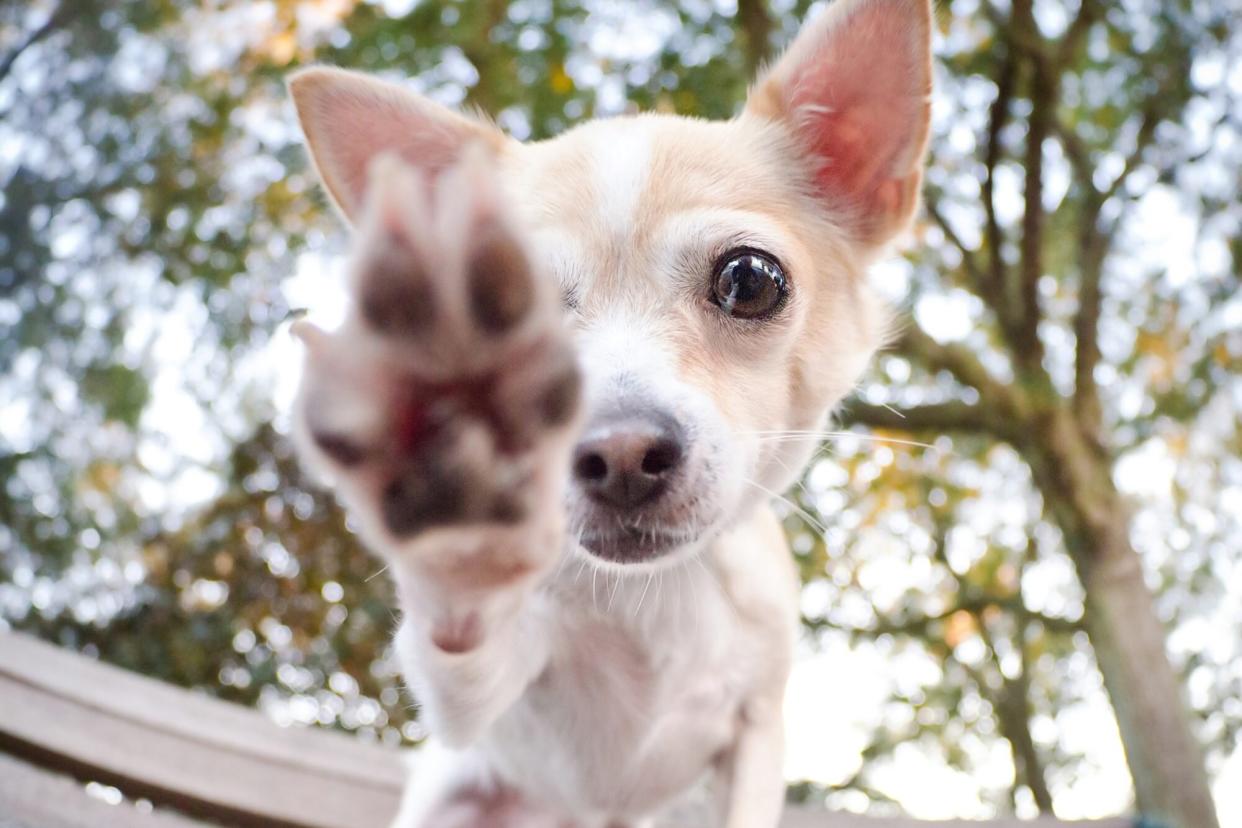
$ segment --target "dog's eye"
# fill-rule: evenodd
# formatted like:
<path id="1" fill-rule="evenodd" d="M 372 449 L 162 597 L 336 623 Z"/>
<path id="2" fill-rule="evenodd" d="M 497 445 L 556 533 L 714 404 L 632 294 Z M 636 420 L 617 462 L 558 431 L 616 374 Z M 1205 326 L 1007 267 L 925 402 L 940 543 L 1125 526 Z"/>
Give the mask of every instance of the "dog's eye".
<path id="1" fill-rule="evenodd" d="M 752 250 L 737 250 L 729 253 L 720 259 L 713 276 L 713 301 L 727 314 L 735 318 L 754 319 L 769 316 L 783 304 L 787 288 L 785 275 L 778 264 L 766 255 Z"/>

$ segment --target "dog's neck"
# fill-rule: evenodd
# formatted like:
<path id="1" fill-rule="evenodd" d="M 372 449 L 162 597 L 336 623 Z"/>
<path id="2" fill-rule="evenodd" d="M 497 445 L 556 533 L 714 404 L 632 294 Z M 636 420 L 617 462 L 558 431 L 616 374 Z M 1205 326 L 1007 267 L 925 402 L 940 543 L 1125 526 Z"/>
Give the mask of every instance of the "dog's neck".
<path id="1" fill-rule="evenodd" d="M 667 635 L 701 628 L 703 603 L 729 602 L 717 554 L 722 539 L 718 537 L 694 549 L 675 555 L 671 561 L 648 566 L 614 565 L 599 561 L 582 549 L 568 551 L 542 590 L 559 611 L 567 611 L 581 619 L 590 619 L 641 635 Z"/>

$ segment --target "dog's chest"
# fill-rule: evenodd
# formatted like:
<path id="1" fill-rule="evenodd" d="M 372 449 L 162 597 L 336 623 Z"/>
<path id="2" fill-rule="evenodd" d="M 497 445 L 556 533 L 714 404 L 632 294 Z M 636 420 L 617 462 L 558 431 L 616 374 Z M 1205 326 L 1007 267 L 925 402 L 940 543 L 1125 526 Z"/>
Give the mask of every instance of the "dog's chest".
<path id="1" fill-rule="evenodd" d="M 686 789 L 734 739 L 740 703 L 755 663 L 747 656 L 754 643 L 747 641 L 715 580 L 703 570 L 670 575 L 657 594 L 637 603 L 646 583 L 628 584 L 591 601 L 562 603 L 553 623 L 554 654 L 549 667 L 493 732 L 492 746 L 502 767 L 526 785 L 576 810 L 604 809 L 614 813 L 641 812 Z"/>

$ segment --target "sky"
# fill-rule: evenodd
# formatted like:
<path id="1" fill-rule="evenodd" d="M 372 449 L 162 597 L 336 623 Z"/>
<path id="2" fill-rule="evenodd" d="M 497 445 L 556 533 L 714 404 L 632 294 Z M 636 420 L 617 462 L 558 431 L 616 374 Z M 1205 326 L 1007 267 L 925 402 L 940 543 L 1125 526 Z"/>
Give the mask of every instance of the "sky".
<path id="1" fill-rule="evenodd" d="M 877 702 L 911 675 L 929 668 L 916 657 L 887 655 L 871 647 L 851 648 L 838 639 L 819 649 L 803 643 L 787 694 L 786 776 L 831 784 L 848 778 L 857 769 L 869 730 L 883 712 Z M 150 510 L 193 508 L 218 493 L 219 480 L 211 469 L 226 445 L 203 439 L 212 432 L 201 405 L 184 385 L 182 367 L 192 356 L 207 321 L 202 305 L 188 292 L 164 315 L 136 319 L 131 338 L 149 344 L 157 360 L 152 402 L 143 422 L 151 431 L 145 462 L 156 471 L 169 456 L 201 460 L 182 469 L 170 483 L 151 477 L 141 495 Z M 1055 792 L 1058 813 L 1065 818 L 1104 816 L 1126 809 L 1130 785 L 1111 709 L 1097 686 L 1058 723 L 1066 738 L 1089 757 L 1073 786 Z M 980 780 L 946 769 L 915 745 L 900 750 L 879 781 L 914 817 L 986 816 L 978 795 L 979 782 L 1006 785 L 1013 771 L 1000 742 Z M 1174 281 L 1191 279 L 1220 256 L 1169 187 L 1152 186 L 1135 223 L 1136 255 L 1150 254 L 1173 264 L 1164 278 Z M 340 322 L 345 302 L 341 281 L 340 239 L 299 257 L 295 271 L 281 286 L 289 306 L 306 308 L 312 320 L 328 328 Z M 658 47 L 669 20 L 657 11 L 640 23 L 621 2 L 604 3 L 589 40 L 595 57 L 627 58 Z M 287 413 L 300 370 L 300 351 L 286 330 L 279 332 L 266 348 L 249 356 L 239 369 L 238 382 L 269 384 L 276 409 Z M 1178 465 L 1162 441 L 1153 441 L 1122 457 L 1117 475 L 1131 496 L 1152 501 L 1168 496 Z M 930 335 L 945 341 L 965 340 L 976 316 L 969 297 L 952 292 L 927 295 L 911 309 Z M 1239 748 L 1221 767 L 1214 784 L 1222 826 L 1242 825 L 1242 752 Z M 1229 630 L 1230 619 L 1239 618 L 1242 595 L 1233 594 L 1216 617 L 1191 626 L 1178 643 L 1184 652 L 1209 647 Z M 241 18 L 201 27 L 200 36 L 214 45 L 200 47 L 204 60 L 226 66 L 231 59 L 218 33 L 264 20 L 266 3 L 242 8 Z M 901 264 L 889 262 L 877 268 L 876 279 L 896 303 L 904 303 L 911 279 Z M 0 435 L 19 443 L 27 410 L 20 400 L 0 401 Z M 910 576 L 898 559 L 878 549 L 870 577 L 889 588 Z M 1000 181 L 1001 212 L 1019 209 L 1018 183 Z M 295 129 L 287 107 L 278 126 L 257 124 L 256 128 Z M 1233 325 L 1242 326 L 1242 301 L 1234 302 Z M 618 110 L 625 104 L 614 91 L 602 96 Z M 1242 486 L 1224 497 L 1242 508 Z M 409 2 L 390 0 L 384 4 L 399 13 Z M 320 4 L 327 24 L 333 23 L 331 4 Z M 585 79 L 599 67 L 585 64 L 577 69 Z M 138 290 L 145 275 L 138 269 L 132 275 Z M 1206 63 L 1201 73 L 1225 71 Z M 1235 67 L 1238 88 L 1242 90 L 1242 69 Z M 953 136 L 952 125 L 941 124 L 939 130 Z M 1052 572 L 1050 584 L 1063 574 Z M 1019 803 L 1030 814 L 1031 803 Z"/>

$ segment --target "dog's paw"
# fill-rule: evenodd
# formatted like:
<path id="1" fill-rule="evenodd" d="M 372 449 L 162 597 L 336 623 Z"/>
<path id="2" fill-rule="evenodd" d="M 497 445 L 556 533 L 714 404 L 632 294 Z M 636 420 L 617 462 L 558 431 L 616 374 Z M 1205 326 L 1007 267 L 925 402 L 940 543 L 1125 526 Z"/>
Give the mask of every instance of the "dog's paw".
<path id="1" fill-rule="evenodd" d="M 489 159 L 470 153 L 431 183 L 392 155 L 379 158 L 372 165 L 366 209 L 358 227 L 352 269 L 352 303 L 342 328 L 330 334 L 304 324 L 296 331 L 306 343 L 307 359 L 298 413 L 303 449 L 330 470 L 346 502 L 384 543 L 403 545 L 440 529 L 513 528 L 556 521 L 573 422 L 580 404 L 580 374 L 564 328 L 553 284 L 534 268 L 523 240 L 502 206 Z"/>

